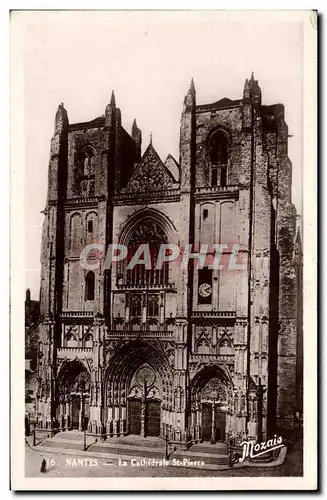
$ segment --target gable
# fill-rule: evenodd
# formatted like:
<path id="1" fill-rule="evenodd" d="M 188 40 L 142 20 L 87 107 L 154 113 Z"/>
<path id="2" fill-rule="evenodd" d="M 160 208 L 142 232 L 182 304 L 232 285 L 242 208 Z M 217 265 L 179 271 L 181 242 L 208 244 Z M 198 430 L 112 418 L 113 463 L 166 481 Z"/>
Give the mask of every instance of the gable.
<path id="1" fill-rule="evenodd" d="M 175 181 L 172 175 L 163 163 L 153 147 L 150 143 L 139 164 L 133 174 L 124 191 L 127 192 L 142 192 L 172 188 L 176 187 Z"/>

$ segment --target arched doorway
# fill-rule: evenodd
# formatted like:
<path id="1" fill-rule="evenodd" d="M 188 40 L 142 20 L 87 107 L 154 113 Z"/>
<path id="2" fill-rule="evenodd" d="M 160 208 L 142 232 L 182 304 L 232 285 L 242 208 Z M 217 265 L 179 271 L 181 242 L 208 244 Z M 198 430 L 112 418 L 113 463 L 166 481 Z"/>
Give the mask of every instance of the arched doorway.
<path id="1" fill-rule="evenodd" d="M 171 417 L 173 400 L 172 375 L 170 367 L 160 350 L 153 345 L 142 341 L 138 340 L 129 343 L 121 348 L 113 359 L 109 368 L 106 379 L 106 430 L 108 435 L 135 434 L 143 437 L 163 435 L 166 429 L 172 421 Z"/>
<path id="2" fill-rule="evenodd" d="M 133 375 L 130 385 L 129 395 L 127 401 L 128 414 L 127 427 L 128 434 L 135 434 L 145 436 L 159 436 L 161 427 L 161 416 L 162 386 L 161 377 L 148 363 L 144 363 Z"/>
<path id="3" fill-rule="evenodd" d="M 78 429 L 83 430 L 87 428 L 89 417 L 90 376 L 89 373 L 81 362 L 77 361 L 66 362 L 61 369 L 59 374 L 57 388 L 57 419 L 59 422 L 59 428 L 62 430 Z"/>
<path id="4" fill-rule="evenodd" d="M 193 439 L 197 441 L 208 441 L 213 444 L 218 441 L 227 441 L 227 432 L 231 411 L 231 392 L 232 385 L 225 372 L 218 365 L 204 367 L 194 378 L 191 385 L 191 431 Z"/>

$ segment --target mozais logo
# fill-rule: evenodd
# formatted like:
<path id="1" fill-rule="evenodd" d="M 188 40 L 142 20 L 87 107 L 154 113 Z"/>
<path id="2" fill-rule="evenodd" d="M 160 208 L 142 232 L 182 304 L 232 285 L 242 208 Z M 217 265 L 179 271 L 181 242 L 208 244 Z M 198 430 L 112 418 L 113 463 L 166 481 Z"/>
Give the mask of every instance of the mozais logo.
<path id="1" fill-rule="evenodd" d="M 263 455 L 277 449 L 284 447 L 283 440 L 281 436 L 274 435 L 274 438 L 260 443 L 257 443 L 253 440 L 244 441 L 240 444 L 243 448 L 243 454 L 239 461 L 239 462 L 243 462 L 247 458 L 253 459 Z"/>

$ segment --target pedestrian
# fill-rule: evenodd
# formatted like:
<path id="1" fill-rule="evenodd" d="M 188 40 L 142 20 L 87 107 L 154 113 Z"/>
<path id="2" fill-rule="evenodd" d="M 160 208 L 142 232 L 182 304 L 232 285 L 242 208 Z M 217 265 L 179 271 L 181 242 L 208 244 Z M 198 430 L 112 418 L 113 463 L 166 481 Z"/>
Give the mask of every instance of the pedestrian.
<path id="1" fill-rule="evenodd" d="M 46 461 L 47 460 L 43 459 L 41 465 L 40 471 L 43 473 L 47 472 L 46 471 Z"/>

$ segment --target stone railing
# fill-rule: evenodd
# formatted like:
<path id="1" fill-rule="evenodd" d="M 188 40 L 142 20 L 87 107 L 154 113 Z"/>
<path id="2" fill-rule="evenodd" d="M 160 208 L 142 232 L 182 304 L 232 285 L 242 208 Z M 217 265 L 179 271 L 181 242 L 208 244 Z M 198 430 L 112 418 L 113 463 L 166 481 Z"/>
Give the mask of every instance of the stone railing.
<path id="1" fill-rule="evenodd" d="M 153 290 L 172 291 L 176 291 L 176 287 L 175 283 L 159 284 L 145 284 L 140 283 L 136 284 L 126 283 L 122 283 L 124 284 L 116 284 L 116 288 L 119 289 L 134 289 L 132 290 L 139 289 Z"/>
<path id="2" fill-rule="evenodd" d="M 115 205 L 130 204 L 135 204 L 135 196 L 143 201 L 147 200 L 164 199 L 167 201 L 179 201 L 180 197 L 180 190 L 178 186 L 174 188 L 169 188 L 162 190 L 157 190 L 138 192 L 127 192 L 122 190 L 119 194 L 115 194 L 113 198 L 113 202 Z"/>
<path id="3" fill-rule="evenodd" d="M 209 187 L 203 186 L 205 187 L 200 187 L 196 188 L 195 193 L 195 200 L 207 199 L 208 195 L 214 199 L 217 198 L 238 198 L 239 194 L 239 186 L 207 186 Z"/>
<path id="4" fill-rule="evenodd" d="M 76 357 L 78 358 L 79 356 L 84 357 L 88 357 L 92 354 L 93 350 L 93 347 L 62 347 L 57 350 L 57 354 L 59 358 L 75 359 Z"/>
<path id="5" fill-rule="evenodd" d="M 189 361 L 192 362 L 202 362 L 200 361 L 209 362 L 207 361 L 213 362 L 230 363 L 234 362 L 235 356 L 236 355 L 230 354 L 191 354 L 190 357 Z"/>
<path id="6" fill-rule="evenodd" d="M 78 205 L 87 205 L 91 204 L 96 205 L 97 203 L 105 200 L 105 196 L 95 196 L 83 197 L 79 196 L 79 197 L 70 198 L 65 201 L 65 205 L 66 207 Z"/>
<path id="7" fill-rule="evenodd" d="M 216 318 L 236 318 L 236 312 L 234 311 L 193 311 L 192 313 L 192 317 L 195 318 L 209 317 Z"/>
<path id="8" fill-rule="evenodd" d="M 107 336 L 110 337 L 126 337 L 131 338 L 129 337 L 156 338 L 170 338 L 172 337 L 174 332 L 171 330 L 172 331 L 144 330 L 138 330 L 140 331 L 132 330 L 111 330 L 107 332 Z"/>
<path id="9" fill-rule="evenodd" d="M 62 312 L 60 316 L 64 318 L 67 317 L 73 317 L 94 316 L 94 311 L 64 311 L 66 312 Z"/>

